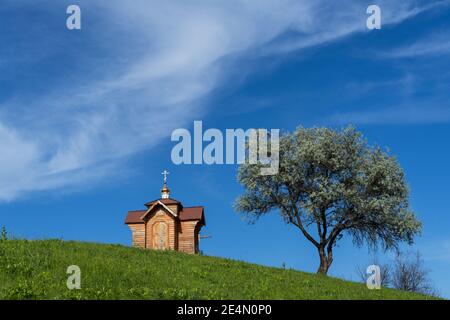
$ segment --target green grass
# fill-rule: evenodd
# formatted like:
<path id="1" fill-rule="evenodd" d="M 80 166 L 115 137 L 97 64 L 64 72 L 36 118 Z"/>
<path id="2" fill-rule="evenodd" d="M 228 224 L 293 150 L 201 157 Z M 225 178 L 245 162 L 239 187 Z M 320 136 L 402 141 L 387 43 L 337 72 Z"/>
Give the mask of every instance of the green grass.
<path id="1" fill-rule="evenodd" d="M 272 268 L 215 257 L 186 255 L 178 252 L 157 252 L 121 246 L 52 240 L 38 241 L 8 240 L 0 242 L 0 299 L 428 299 L 432 297 L 389 289 L 368 290 L 365 285 L 344 280 L 291 270 Z M 81 290 L 67 290 L 66 283 L 68 276 L 65 271 L 69 265 L 78 265 L 81 269 Z"/>

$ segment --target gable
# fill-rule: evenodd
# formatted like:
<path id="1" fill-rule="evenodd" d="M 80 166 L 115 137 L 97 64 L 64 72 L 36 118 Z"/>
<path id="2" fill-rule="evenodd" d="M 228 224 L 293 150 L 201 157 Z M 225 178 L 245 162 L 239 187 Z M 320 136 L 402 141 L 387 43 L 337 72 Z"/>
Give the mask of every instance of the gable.
<path id="1" fill-rule="evenodd" d="M 176 220 L 175 219 L 175 217 L 164 209 L 165 208 L 157 208 L 151 212 L 142 219 L 148 223 L 151 223 L 152 221 L 159 220 L 163 220 L 168 222 Z"/>
<path id="2" fill-rule="evenodd" d="M 161 211 L 169 215 L 173 218 L 177 218 L 177 216 L 175 212 L 168 207 L 163 203 L 159 201 L 150 206 L 149 209 L 139 218 L 143 221 L 150 216 L 155 213 L 161 212 Z"/>

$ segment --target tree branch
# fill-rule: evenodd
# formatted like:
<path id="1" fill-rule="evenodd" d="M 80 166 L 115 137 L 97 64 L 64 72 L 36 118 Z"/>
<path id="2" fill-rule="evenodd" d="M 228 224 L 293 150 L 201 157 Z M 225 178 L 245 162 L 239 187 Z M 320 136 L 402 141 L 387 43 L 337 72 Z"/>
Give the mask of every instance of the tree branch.
<path id="1" fill-rule="evenodd" d="M 292 223 L 299 228 L 305 237 L 318 248 L 320 247 L 320 245 L 307 231 L 304 227 L 298 214 L 294 214 L 296 215 L 293 217 L 291 215 L 289 218 L 291 223 Z M 294 217 L 296 218 L 296 221 L 294 221 Z"/>

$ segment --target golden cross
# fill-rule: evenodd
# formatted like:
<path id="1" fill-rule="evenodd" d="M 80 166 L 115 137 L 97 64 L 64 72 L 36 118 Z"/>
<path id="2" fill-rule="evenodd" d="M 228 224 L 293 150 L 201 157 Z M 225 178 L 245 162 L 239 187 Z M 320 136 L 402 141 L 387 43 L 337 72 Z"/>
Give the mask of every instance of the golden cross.
<path id="1" fill-rule="evenodd" d="M 164 184 L 166 184 L 167 179 L 167 175 L 171 173 L 166 170 L 165 170 L 160 174 L 164 175 Z"/>

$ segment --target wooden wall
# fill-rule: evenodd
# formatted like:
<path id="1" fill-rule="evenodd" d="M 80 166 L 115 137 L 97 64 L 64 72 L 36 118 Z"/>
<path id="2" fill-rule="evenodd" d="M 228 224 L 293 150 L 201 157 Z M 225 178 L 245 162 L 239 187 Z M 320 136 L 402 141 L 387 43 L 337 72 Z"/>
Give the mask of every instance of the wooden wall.
<path id="1" fill-rule="evenodd" d="M 143 224 L 129 224 L 129 226 L 132 232 L 132 246 L 135 247 L 145 248 L 145 225 Z"/>
<path id="2" fill-rule="evenodd" d="M 135 247 L 154 249 L 154 226 L 158 223 L 165 223 L 167 226 L 168 250 L 176 250 L 190 254 L 194 254 L 199 252 L 199 232 L 201 227 L 198 221 L 181 221 L 177 220 L 169 213 L 162 209 L 160 209 L 151 215 L 149 220 L 144 224 L 128 224 L 132 232 L 132 245 Z"/>
<path id="3" fill-rule="evenodd" d="M 180 221 L 179 240 L 179 251 L 191 254 L 197 253 L 198 249 L 198 244 L 196 244 L 196 238 L 199 238 L 196 234 L 198 221 Z"/>

